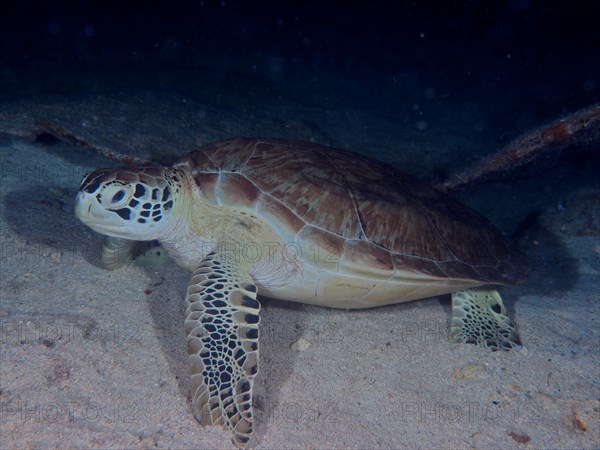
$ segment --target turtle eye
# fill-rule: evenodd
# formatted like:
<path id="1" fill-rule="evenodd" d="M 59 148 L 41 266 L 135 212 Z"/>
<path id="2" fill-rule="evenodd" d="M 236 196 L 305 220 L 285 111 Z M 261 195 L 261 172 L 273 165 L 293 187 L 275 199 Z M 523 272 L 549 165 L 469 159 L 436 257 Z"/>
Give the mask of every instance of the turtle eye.
<path id="1" fill-rule="evenodd" d="M 113 196 L 111 200 L 111 204 L 113 204 L 117 203 L 123 199 L 125 195 L 125 191 L 122 189 L 113 195 Z"/>
<path id="2" fill-rule="evenodd" d="M 131 196 L 130 189 L 126 186 L 115 184 L 107 186 L 105 190 L 102 194 L 103 203 L 109 203 L 104 206 L 110 209 L 115 209 L 120 208 L 126 204 L 129 200 Z"/>

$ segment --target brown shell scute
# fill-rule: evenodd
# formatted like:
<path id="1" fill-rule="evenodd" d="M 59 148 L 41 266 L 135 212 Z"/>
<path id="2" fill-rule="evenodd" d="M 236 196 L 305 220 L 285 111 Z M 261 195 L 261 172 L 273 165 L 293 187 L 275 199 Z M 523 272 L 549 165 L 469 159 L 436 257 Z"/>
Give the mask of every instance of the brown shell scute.
<path id="1" fill-rule="evenodd" d="M 276 198 L 290 208 L 307 223 L 345 237 L 359 238 L 363 235 L 360 222 L 357 217 L 354 201 L 343 176 L 322 154 L 315 151 L 314 146 L 321 150 L 322 147 L 307 143 L 297 144 L 265 142 L 257 144 L 251 157 L 248 159 L 244 173 L 254 181 L 260 189 Z"/>
<path id="2" fill-rule="evenodd" d="M 256 205 L 257 214 L 264 209 L 269 223 L 275 223 L 289 236 L 297 236 L 302 223 L 310 226 L 312 243 L 322 241 L 327 236 L 316 237 L 320 229 L 346 240 L 340 256 L 340 269 L 354 271 L 361 264 L 371 264 L 380 277 L 392 272 L 415 273 L 444 278 L 474 279 L 494 283 L 512 283 L 524 275 L 524 268 L 516 263 L 519 256 L 497 229 L 477 213 L 412 177 L 357 154 L 307 142 L 270 139 L 241 138 L 208 145 L 189 156 L 194 177 L 209 199 L 217 197 L 222 205 Z M 218 182 L 211 176 L 219 172 Z M 208 186 L 202 186 L 202 179 L 208 181 Z"/>
<path id="3" fill-rule="evenodd" d="M 221 172 L 220 178 L 216 193 L 221 202 L 226 205 L 235 206 L 253 207 L 253 206 L 262 193 L 256 186 L 243 175 L 236 173 Z"/>
<path id="4" fill-rule="evenodd" d="M 357 270 L 353 266 L 361 267 L 363 271 L 380 274 L 380 276 L 391 276 L 394 271 L 394 265 L 391 253 L 382 248 L 364 240 L 347 240 L 344 246 L 341 265 L 342 269 L 347 268 L 353 270 Z"/>

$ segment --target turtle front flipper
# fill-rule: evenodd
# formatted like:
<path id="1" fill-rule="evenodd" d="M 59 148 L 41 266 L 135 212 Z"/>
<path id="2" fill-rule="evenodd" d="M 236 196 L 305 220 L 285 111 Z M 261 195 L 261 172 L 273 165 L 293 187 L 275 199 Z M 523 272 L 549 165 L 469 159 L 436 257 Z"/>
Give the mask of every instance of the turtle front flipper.
<path id="1" fill-rule="evenodd" d="M 194 415 L 202 425 L 222 425 L 233 434 L 233 442 L 243 448 L 250 439 L 253 428 L 252 386 L 258 370 L 258 329 L 260 305 L 256 298 L 257 289 L 249 274 L 233 261 L 218 258 L 212 252 L 193 273 L 186 296 L 187 307 L 185 325 L 188 336 L 188 347 L 191 377 L 191 391 Z"/>
<path id="2" fill-rule="evenodd" d="M 111 270 L 115 270 L 126 264 L 132 264 L 136 266 L 149 266 L 165 264 L 173 262 L 166 250 L 155 241 L 136 241 L 108 236 L 104 239 L 101 251 L 101 265 L 106 269 Z"/>
<path id="3" fill-rule="evenodd" d="M 497 350 L 509 350 L 514 347 L 521 345 L 521 340 L 507 313 L 506 309 L 499 294 L 496 290 L 476 289 L 468 289 L 452 294 L 452 305 L 453 315 L 450 334 L 450 341 L 455 342 L 471 343 Z"/>
<path id="4" fill-rule="evenodd" d="M 115 270 L 122 266 L 125 262 L 133 257 L 136 244 L 136 241 L 108 236 L 103 241 L 101 252 L 101 265 L 106 269 L 111 270 Z"/>

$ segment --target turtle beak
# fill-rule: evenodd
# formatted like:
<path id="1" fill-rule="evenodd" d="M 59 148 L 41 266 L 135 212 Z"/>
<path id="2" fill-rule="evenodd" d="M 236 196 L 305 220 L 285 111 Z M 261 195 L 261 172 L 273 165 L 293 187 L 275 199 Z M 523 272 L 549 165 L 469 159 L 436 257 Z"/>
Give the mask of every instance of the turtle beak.
<path id="1" fill-rule="evenodd" d="M 78 219 L 85 223 L 90 221 L 91 204 L 89 196 L 82 192 L 78 192 L 75 202 L 75 214 Z"/>
<path id="2" fill-rule="evenodd" d="M 98 202 L 95 196 L 81 190 L 77 195 L 75 202 L 75 214 L 78 219 L 93 230 L 102 234 L 117 237 L 125 237 L 123 232 L 124 224 L 122 220 L 116 219 L 114 213 L 105 210 Z"/>
<path id="3" fill-rule="evenodd" d="M 108 225 L 107 216 L 106 212 L 97 202 L 96 197 L 81 190 L 77 195 L 75 202 L 75 216 L 86 225 L 95 230 L 103 233 L 100 224 L 103 228 Z"/>

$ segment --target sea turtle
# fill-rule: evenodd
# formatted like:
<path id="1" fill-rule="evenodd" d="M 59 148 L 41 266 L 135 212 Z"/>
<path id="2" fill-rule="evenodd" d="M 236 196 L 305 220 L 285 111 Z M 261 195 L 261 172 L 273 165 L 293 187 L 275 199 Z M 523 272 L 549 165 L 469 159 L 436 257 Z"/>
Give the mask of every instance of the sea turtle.
<path id="1" fill-rule="evenodd" d="M 232 433 L 234 444 L 246 446 L 253 428 L 252 386 L 258 370 L 259 332 L 259 295 L 335 308 L 364 308 L 409 301 L 454 292 L 451 337 L 454 341 L 471 342 L 503 350 L 521 342 L 496 291 L 469 289 L 492 284 L 514 284 L 526 275 L 519 254 L 496 228 L 474 211 L 412 177 L 357 154 L 307 142 L 271 139 L 241 138 L 211 144 L 192 153 L 170 167 L 134 166 L 96 170 L 84 178 L 76 200 L 76 215 L 89 227 L 108 236 L 103 248 L 102 261 L 106 267 L 115 268 L 133 253 L 133 241 L 158 241 L 176 262 L 194 272 L 187 288 L 185 329 L 187 333 L 194 414 L 202 424 L 221 424 Z"/>

